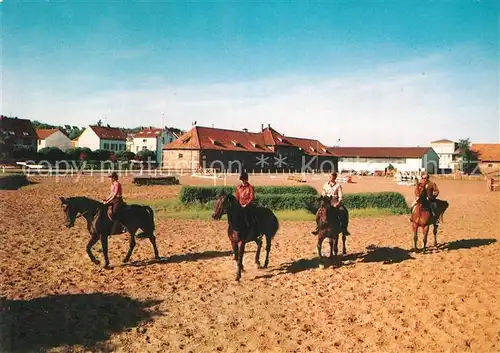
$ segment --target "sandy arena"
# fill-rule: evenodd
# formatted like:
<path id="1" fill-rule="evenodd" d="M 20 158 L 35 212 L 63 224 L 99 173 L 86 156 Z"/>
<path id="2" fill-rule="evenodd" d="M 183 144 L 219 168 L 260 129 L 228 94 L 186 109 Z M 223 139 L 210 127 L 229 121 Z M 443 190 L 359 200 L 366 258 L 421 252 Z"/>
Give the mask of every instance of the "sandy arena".
<path id="1" fill-rule="evenodd" d="M 1 277 L 2 317 L 2 352 L 107 352 L 430 352 L 500 352 L 500 192 L 488 192 L 484 181 L 437 180 L 443 198 L 451 203 L 438 234 L 439 248 L 425 254 L 408 252 L 412 244 L 412 234 L 408 216 L 352 219 L 347 247 L 348 255 L 340 268 L 318 269 L 316 238 L 309 233 L 315 226 L 309 222 L 283 222 L 272 246 L 269 269 L 259 271 L 253 264 L 255 243 L 248 245 L 245 260 L 246 271 L 239 283 L 234 281 L 234 264 L 225 230 L 226 221 L 156 219 L 158 249 L 163 260 L 152 263 L 153 252 L 149 240 L 139 240 L 129 265 L 121 265 L 128 248 L 128 236 L 111 236 L 109 244 L 112 269 L 106 270 L 92 263 L 84 252 L 89 236 L 81 218 L 74 228 L 66 230 L 58 197 L 80 195 L 102 200 L 109 192 L 108 180 L 97 177 L 66 178 L 32 177 L 33 184 L 16 191 L 0 191 Z M 358 177 L 355 184 L 344 185 L 345 193 L 391 190 L 402 192 L 410 201 L 413 188 L 398 185 L 390 178 Z M 174 198 L 181 186 L 134 186 L 129 176 L 123 180 L 125 197 L 129 199 Z M 258 176 L 250 179 L 256 184 L 293 185 L 283 177 Z M 213 180 L 182 177 L 181 184 L 212 184 Z M 310 178 L 306 185 L 320 187 L 324 180 Z M 94 248 L 94 253 L 102 260 L 99 242 Z M 236 177 L 230 177 L 227 184 L 236 184 Z"/>

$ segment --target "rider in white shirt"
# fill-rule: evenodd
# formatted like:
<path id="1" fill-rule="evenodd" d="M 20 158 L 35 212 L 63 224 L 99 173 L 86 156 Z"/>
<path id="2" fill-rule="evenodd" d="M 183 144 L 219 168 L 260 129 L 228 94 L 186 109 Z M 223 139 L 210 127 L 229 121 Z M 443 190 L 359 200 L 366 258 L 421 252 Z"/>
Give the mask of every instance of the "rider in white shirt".
<path id="1" fill-rule="evenodd" d="M 342 188 L 340 184 L 336 182 L 337 174 L 338 173 L 334 172 L 330 175 L 330 180 L 325 183 L 322 190 L 321 195 L 324 196 L 332 196 L 331 205 L 339 210 L 339 217 L 343 227 L 342 233 L 346 236 L 350 235 L 350 234 L 347 228 L 348 224 L 348 214 L 345 208 L 342 203 L 343 199 L 343 193 Z M 318 235 L 319 229 L 317 229 L 311 233 Z"/>

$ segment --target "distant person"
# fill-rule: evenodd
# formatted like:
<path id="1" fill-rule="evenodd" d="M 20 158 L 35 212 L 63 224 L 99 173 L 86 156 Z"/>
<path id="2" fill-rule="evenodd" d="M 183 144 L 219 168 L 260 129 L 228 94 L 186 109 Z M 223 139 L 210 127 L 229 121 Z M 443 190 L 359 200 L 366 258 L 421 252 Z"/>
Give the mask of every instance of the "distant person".
<path id="1" fill-rule="evenodd" d="M 240 175 L 240 185 L 237 186 L 236 190 L 235 197 L 239 202 L 243 209 L 243 213 L 244 221 L 247 227 L 251 227 L 251 221 L 253 218 L 253 212 L 255 208 L 254 199 L 255 201 L 255 196 L 254 187 L 248 182 L 249 178 L 247 172 L 242 172 Z"/>
<path id="2" fill-rule="evenodd" d="M 336 182 L 337 176 L 337 172 L 331 173 L 329 181 L 325 182 L 325 183 L 321 192 L 322 196 L 332 197 L 331 202 L 332 207 L 336 207 L 339 212 L 339 219 L 341 223 L 342 231 L 342 235 L 347 236 L 351 234 L 348 230 L 348 214 L 343 204 L 343 192 L 342 188 L 340 184 Z M 319 232 L 319 226 L 311 233 L 317 235 Z M 319 216 L 319 209 L 316 214 L 317 220 Z"/>

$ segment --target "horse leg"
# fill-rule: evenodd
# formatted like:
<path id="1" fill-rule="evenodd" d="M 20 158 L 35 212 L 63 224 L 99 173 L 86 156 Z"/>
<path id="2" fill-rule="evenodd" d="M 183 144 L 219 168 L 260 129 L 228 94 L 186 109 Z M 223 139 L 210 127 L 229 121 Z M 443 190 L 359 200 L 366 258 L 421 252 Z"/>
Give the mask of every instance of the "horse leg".
<path id="1" fill-rule="evenodd" d="M 89 257 L 94 264 L 98 265 L 100 262 L 99 260 L 95 258 L 91 250 L 94 245 L 96 244 L 99 239 L 99 237 L 96 233 L 96 235 L 92 235 L 92 236 L 88 243 L 86 247 L 86 251 Z"/>
<path id="2" fill-rule="evenodd" d="M 238 259 L 237 268 L 236 279 L 238 282 L 241 278 L 241 272 L 244 270 L 243 265 L 243 258 L 245 246 L 245 242 L 243 241 L 239 241 L 238 244 Z"/>
<path id="3" fill-rule="evenodd" d="M 109 268 L 108 246 L 108 234 L 102 234 L 101 236 L 101 240 L 102 250 L 104 255 L 105 263 L 104 268 Z"/>
<path id="4" fill-rule="evenodd" d="M 322 244 L 325 238 L 323 235 L 321 235 L 318 237 L 317 250 L 318 248 L 319 264 L 319 268 L 324 268 L 323 260 L 321 251 L 322 249 Z"/>
<path id="5" fill-rule="evenodd" d="M 434 243 L 434 247 L 437 247 L 438 246 L 437 237 L 438 230 L 438 226 L 439 225 L 435 224 L 433 226 Z"/>
<path id="6" fill-rule="evenodd" d="M 427 244 L 427 239 L 429 230 L 429 226 L 428 225 L 423 228 L 423 249 L 425 252 Z"/>
<path id="7" fill-rule="evenodd" d="M 258 237 L 257 237 L 256 241 L 257 245 L 257 248 L 255 258 L 255 264 L 257 268 L 262 268 L 261 264 L 260 263 L 260 257 L 262 245 L 262 238 Z"/>
<path id="8" fill-rule="evenodd" d="M 346 248 L 346 235 L 343 234 L 342 237 L 342 253 L 344 257 L 347 253 Z"/>
<path id="9" fill-rule="evenodd" d="M 156 242 L 156 238 L 154 234 L 152 234 L 149 236 L 148 237 L 152 245 L 154 253 L 155 259 L 159 259 L 160 258 Z"/>
<path id="10" fill-rule="evenodd" d="M 135 235 L 135 230 L 134 232 L 130 231 L 129 248 L 128 252 L 126 256 L 123 260 L 123 263 L 125 263 L 129 262 L 131 256 L 134 248 L 136 244 Z"/>
<path id="11" fill-rule="evenodd" d="M 330 260 L 333 260 L 334 256 L 333 252 L 334 246 L 334 241 L 332 237 L 329 238 L 330 252 L 330 257 L 329 255 Z M 335 251 L 335 256 L 337 252 L 338 251 Z"/>
<path id="12" fill-rule="evenodd" d="M 265 259 L 264 268 L 267 268 L 269 264 L 269 259 L 271 248 L 271 243 L 272 239 L 271 236 L 266 236 L 266 257 Z"/>
<path id="13" fill-rule="evenodd" d="M 418 227 L 414 224 L 412 225 L 414 234 L 413 241 L 413 251 L 416 252 L 417 252 L 418 248 L 417 246 L 418 236 Z"/>

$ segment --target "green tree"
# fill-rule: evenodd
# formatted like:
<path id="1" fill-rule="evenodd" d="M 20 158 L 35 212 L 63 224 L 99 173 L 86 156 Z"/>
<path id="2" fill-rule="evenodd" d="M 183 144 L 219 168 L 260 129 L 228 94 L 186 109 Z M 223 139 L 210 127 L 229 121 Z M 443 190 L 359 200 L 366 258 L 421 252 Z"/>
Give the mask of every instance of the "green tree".
<path id="1" fill-rule="evenodd" d="M 465 173 L 469 174 L 473 171 L 477 164 L 477 155 L 471 148 L 471 142 L 469 138 L 464 139 L 459 139 L 458 144 L 457 143 L 461 161 L 461 171 Z"/>

